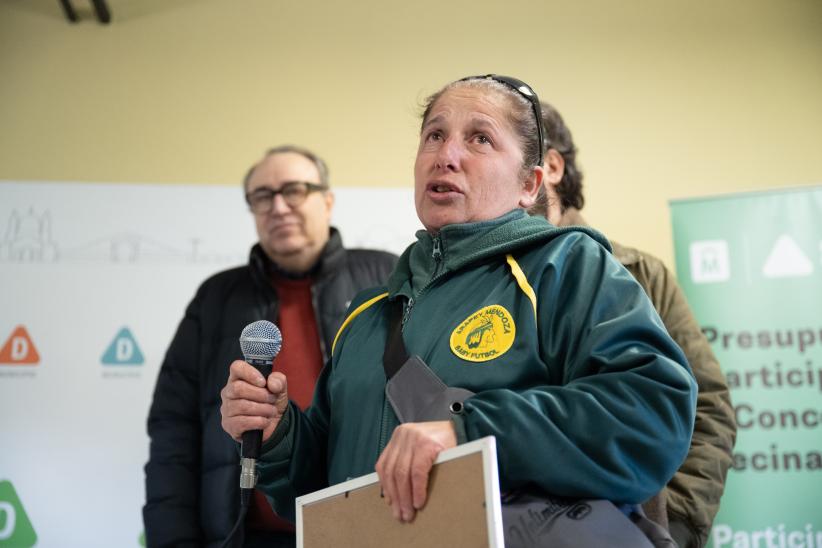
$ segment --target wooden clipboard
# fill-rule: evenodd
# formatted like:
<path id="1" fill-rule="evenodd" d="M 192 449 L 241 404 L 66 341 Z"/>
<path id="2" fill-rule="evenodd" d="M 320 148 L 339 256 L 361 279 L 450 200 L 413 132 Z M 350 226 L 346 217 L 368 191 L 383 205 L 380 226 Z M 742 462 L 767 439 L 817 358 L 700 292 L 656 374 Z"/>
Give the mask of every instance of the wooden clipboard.
<path id="1" fill-rule="evenodd" d="M 483 547 L 500 548 L 504 547 L 495 438 L 487 437 L 441 452 L 430 475 L 428 499 L 424 508 L 419 511 L 412 523 L 402 523 L 395 519 L 382 496 L 376 472 L 354 479 L 296 498 L 296 531 L 298 548 L 355 547 L 369 548 L 438 547 Z"/>

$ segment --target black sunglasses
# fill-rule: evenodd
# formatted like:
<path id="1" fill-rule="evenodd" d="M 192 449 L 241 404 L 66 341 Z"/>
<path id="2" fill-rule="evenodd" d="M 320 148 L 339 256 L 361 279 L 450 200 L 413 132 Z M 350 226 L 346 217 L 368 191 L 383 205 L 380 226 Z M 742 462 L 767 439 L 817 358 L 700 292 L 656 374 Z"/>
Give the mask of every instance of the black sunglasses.
<path id="1" fill-rule="evenodd" d="M 539 99 L 535 91 L 527 84 L 519 79 L 507 76 L 492 74 L 464 77 L 460 81 L 479 79 L 489 79 L 498 82 L 507 86 L 515 91 L 530 102 L 536 119 L 539 141 L 539 160 L 538 165 L 542 166 L 544 162 L 545 144 L 545 131 L 541 113 L 541 109 Z"/>

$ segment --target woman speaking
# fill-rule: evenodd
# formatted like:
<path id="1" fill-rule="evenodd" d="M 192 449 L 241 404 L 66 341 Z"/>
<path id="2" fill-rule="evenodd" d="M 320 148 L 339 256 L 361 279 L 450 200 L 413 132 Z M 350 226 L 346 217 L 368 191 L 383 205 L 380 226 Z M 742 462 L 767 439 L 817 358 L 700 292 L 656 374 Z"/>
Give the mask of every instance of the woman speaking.
<path id="1" fill-rule="evenodd" d="M 577 227 L 557 228 L 524 212 L 535 201 L 543 176 L 543 129 L 537 96 L 524 82 L 488 74 L 454 81 L 427 99 L 415 165 L 415 206 L 424 229 L 402 256 L 386 287 L 362 292 L 353 302 L 316 389 L 312 406 L 304 413 L 288 402 L 286 377 L 276 371 L 266 379 L 245 361 L 234 361 L 222 397 L 223 428 L 237 441 L 246 430 L 263 429 L 260 486 L 271 498 L 278 514 L 294 518 L 294 497 L 376 470 L 387 501 L 397 519 L 409 522 L 426 502 L 428 473 L 440 450 L 493 434 L 496 438 L 502 491 L 529 485 L 554 495 L 638 504 L 661 490 L 687 454 L 694 417 L 696 386 L 682 352 L 670 338 L 642 289 L 611 255 L 607 241 L 593 230 Z M 396 334 L 406 350 L 449 387 L 459 388 L 466 397 L 448 406 L 443 420 L 401 420 L 402 405 L 386 395 L 386 343 Z"/>

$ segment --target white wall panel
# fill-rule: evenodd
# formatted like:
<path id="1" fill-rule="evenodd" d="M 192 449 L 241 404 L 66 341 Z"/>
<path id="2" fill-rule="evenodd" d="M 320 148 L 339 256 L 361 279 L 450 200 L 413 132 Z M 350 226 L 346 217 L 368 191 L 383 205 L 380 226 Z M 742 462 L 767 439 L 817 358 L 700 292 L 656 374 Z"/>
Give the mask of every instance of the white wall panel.
<path id="1" fill-rule="evenodd" d="M 145 421 L 159 365 L 185 307 L 199 284 L 210 274 L 245 262 L 256 235 L 239 188 L 215 186 L 0 182 L 0 345 L 5 344 L 17 326 L 23 326 L 40 356 L 36 364 L 0 363 L 0 482 L 10 482 L 37 536 L 37 546 L 137 546 L 142 527 L 141 508 L 144 497 L 142 468 L 149 452 Z M 411 241 L 417 226 L 411 189 L 338 188 L 334 219 L 347 245 L 385 248 L 398 253 Z M 128 328 L 145 360 L 140 364 L 104 365 L 104 354 L 123 327 Z M 13 540 L 13 532 L 0 542 Z"/>

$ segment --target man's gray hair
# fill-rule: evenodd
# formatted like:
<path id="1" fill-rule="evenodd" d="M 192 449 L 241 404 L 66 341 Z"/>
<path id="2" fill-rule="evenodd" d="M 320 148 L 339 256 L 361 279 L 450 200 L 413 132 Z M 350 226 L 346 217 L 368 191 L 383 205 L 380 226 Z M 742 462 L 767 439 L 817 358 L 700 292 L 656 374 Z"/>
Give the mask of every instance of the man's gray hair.
<path id="1" fill-rule="evenodd" d="M 317 169 L 320 178 L 319 183 L 325 187 L 329 187 L 328 174 L 328 168 L 324 160 L 313 152 L 306 148 L 294 145 L 281 145 L 267 150 L 262 160 L 274 155 L 285 153 L 296 153 L 302 155 L 313 163 Z M 262 161 L 253 164 L 245 176 L 243 182 L 244 189 L 247 191 L 249 181 L 254 171 Z"/>

